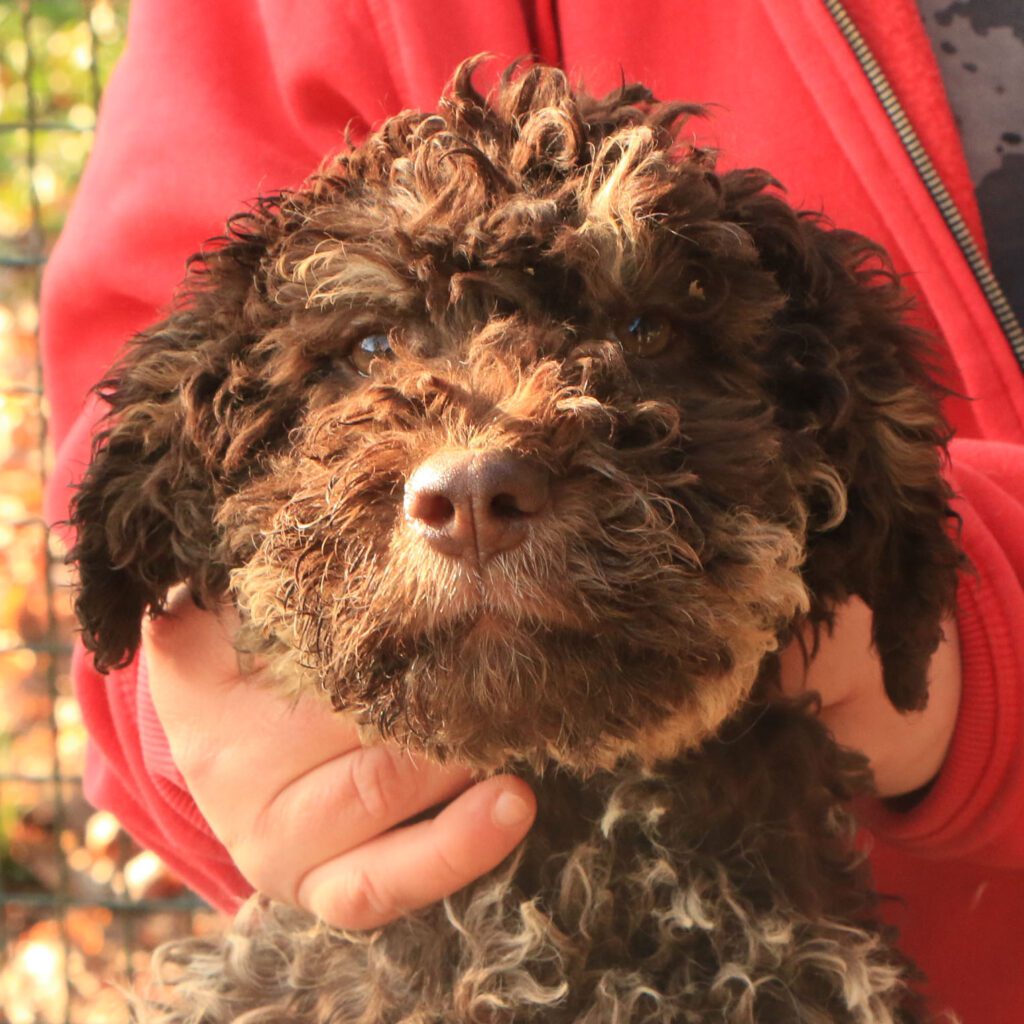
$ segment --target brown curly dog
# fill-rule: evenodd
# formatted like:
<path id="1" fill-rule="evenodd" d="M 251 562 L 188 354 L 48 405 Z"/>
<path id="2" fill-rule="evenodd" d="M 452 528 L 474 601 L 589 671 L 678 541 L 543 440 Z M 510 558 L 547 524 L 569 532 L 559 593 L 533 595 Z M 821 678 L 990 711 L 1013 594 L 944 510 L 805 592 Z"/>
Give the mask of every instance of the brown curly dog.
<path id="1" fill-rule="evenodd" d="M 870 605 L 889 698 L 902 710 L 924 705 L 926 668 L 953 604 L 958 557 L 941 465 L 947 434 L 897 279 L 876 244 L 788 206 L 765 171 L 716 172 L 714 154 L 687 143 L 677 127 L 701 108 L 657 101 L 638 84 L 598 100 L 572 91 L 554 68 L 511 69 L 488 99 L 474 89 L 472 60 L 460 68 L 437 113 L 404 112 L 326 164 L 301 190 L 262 200 L 193 263 L 183 296 L 169 318 L 136 339 L 100 390 L 112 407 L 74 506 L 83 634 L 102 669 L 125 663 L 138 647 L 142 615 L 160 613 L 169 588 L 182 581 L 207 605 L 231 595 L 245 619 L 239 645 L 267 659 L 285 689 L 322 688 L 337 708 L 359 713 L 366 730 L 437 758 L 524 772 L 539 793 L 539 822 L 516 856 L 460 895 L 372 934 L 340 934 L 291 909 L 253 900 L 224 939 L 177 943 L 160 956 L 173 1004 L 152 1010 L 173 1020 L 429 1024 L 523 1022 L 902 1022 L 920 1019 L 906 964 L 881 926 L 846 804 L 871 784 L 862 758 L 837 748 L 807 708 L 779 696 L 776 650 L 803 624 L 826 629 L 836 604 L 855 594 Z"/>

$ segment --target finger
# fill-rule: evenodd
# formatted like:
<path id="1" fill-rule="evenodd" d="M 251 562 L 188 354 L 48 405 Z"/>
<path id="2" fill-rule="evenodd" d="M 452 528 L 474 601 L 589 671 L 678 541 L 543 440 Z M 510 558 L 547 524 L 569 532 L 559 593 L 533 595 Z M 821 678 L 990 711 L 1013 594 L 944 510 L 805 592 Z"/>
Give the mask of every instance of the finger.
<path id="1" fill-rule="evenodd" d="M 780 654 L 782 692 L 795 696 L 812 690 L 819 694 L 823 709 L 842 704 L 865 685 L 865 673 L 869 671 L 880 680 L 881 664 L 872 642 L 872 611 L 861 599 L 853 597 L 836 608 L 832 625 L 826 630 L 822 628 L 815 651 L 813 631 L 806 626 L 803 633 L 803 646 L 795 639 Z M 812 651 L 815 655 L 808 662 L 806 654 Z"/>
<path id="2" fill-rule="evenodd" d="M 285 728 L 301 737 L 301 747 L 307 751 L 307 767 L 343 750 L 360 746 L 358 731 L 351 718 L 335 712 L 318 692 L 287 699 L 262 671 L 249 674 L 240 672 L 233 640 L 237 625 L 237 612 L 230 605 L 211 611 L 197 608 L 184 588 L 177 588 L 168 601 L 168 613 L 144 625 L 147 683 L 163 727 L 181 724 L 183 732 L 200 735 L 207 726 L 219 736 L 240 740 L 247 762 L 261 754 L 261 745 L 269 751 L 280 751 Z M 226 751 L 218 744 L 216 754 L 222 760 Z M 272 780 L 271 789 L 281 788 Z"/>
<path id="3" fill-rule="evenodd" d="M 187 687 L 188 669 L 172 660 L 164 662 L 157 658 L 147 664 L 150 692 L 175 762 L 204 813 L 217 807 L 259 810 L 291 782 L 323 762 L 360 747 L 359 731 L 350 716 L 335 712 L 319 694 L 305 695 L 293 700 L 284 699 L 266 683 L 245 677 L 232 683 L 211 679 L 190 694 Z"/>
<path id="4" fill-rule="evenodd" d="M 145 680 L 175 761 L 202 809 L 224 823 L 218 808 L 258 811 L 291 781 L 341 753 L 361 747 L 358 731 L 350 717 L 334 712 L 320 694 L 307 694 L 295 699 L 285 699 L 261 675 L 239 675 L 231 638 L 230 612 L 219 614 L 198 609 L 181 587 L 170 601 L 167 615 L 147 625 L 144 632 Z M 253 763 L 260 764 L 259 774 L 250 770 Z"/>
<path id="5" fill-rule="evenodd" d="M 309 872 L 298 888 L 298 903 L 339 928 L 362 929 L 376 927 L 455 892 L 499 864 L 525 836 L 536 812 L 535 798 L 524 781 L 504 776 L 488 779 L 466 791 L 431 820 L 395 830 Z"/>
<path id="6" fill-rule="evenodd" d="M 272 797 L 230 852 L 237 866 L 254 887 L 285 902 L 296 903 L 298 883 L 309 868 L 348 852 L 416 814 L 453 798 L 470 784 L 470 773 L 464 768 L 441 767 L 389 746 L 379 745 L 352 750 L 313 767 Z M 300 857 L 297 853 L 296 837 L 302 837 Z"/>
<path id="7" fill-rule="evenodd" d="M 352 719 L 334 712 L 318 694 L 287 701 L 280 698 L 258 677 L 238 677 L 230 660 L 217 659 L 217 650 L 228 647 L 222 617 L 198 609 L 182 591 L 164 623 L 151 631 L 155 642 L 149 665 L 155 702 L 175 759 L 202 814 L 244 874 L 256 887 L 285 900 L 293 900 L 296 881 L 308 867 L 357 845 L 417 813 L 454 796 L 469 784 L 469 773 L 462 769 L 442 769 L 381 746 L 364 749 Z M 299 852 L 294 836 L 308 837 Z"/>
<path id="8" fill-rule="evenodd" d="M 160 615 L 145 620 L 142 628 L 143 642 L 150 659 L 172 660 L 182 676 L 177 685 L 193 690 L 207 687 L 211 683 L 231 681 L 240 675 L 234 640 L 239 624 L 237 612 L 232 605 L 226 604 L 214 609 L 199 609 L 184 586 L 177 586 L 169 593 L 164 611 Z"/>
<path id="9" fill-rule="evenodd" d="M 880 667 L 875 671 L 865 671 L 861 690 L 843 702 L 823 710 L 822 718 L 838 743 L 860 751 L 867 756 L 871 766 L 878 796 L 889 797 L 910 793 L 923 787 L 938 775 L 947 755 L 956 726 L 961 696 L 961 663 L 958 634 L 955 622 L 945 622 L 945 635 L 929 666 L 929 699 L 923 710 L 902 713 L 893 706 L 886 693 Z"/>

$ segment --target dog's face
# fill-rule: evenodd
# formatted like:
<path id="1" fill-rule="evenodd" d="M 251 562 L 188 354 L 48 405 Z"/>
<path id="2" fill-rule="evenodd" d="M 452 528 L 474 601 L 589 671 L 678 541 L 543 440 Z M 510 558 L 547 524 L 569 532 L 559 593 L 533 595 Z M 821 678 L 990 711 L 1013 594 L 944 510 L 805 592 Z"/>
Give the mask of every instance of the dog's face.
<path id="1" fill-rule="evenodd" d="M 247 618 L 247 635 L 287 686 L 320 687 L 384 734 L 431 753 L 490 768 L 516 758 L 555 759 L 585 772 L 632 753 L 655 759 L 698 744 L 743 702 L 779 637 L 808 608 L 823 621 L 833 600 L 877 586 L 863 560 L 885 561 L 901 514 L 927 507 L 935 526 L 924 539 L 948 576 L 952 559 L 941 543 L 945 496 L 936 468 L 942 428 L 916 370 L 890 279 L 862 268 L 869 246 L 792 213 L 759 171 L 716 176 L 710 156 L 678 142 L 669 128 L 687 108 L 655 105 L 638 86 L 599 102 L 570 94 L 560 73 L 538 67 L 508 80 L 488 104 L 474 92 L 465 67 L 439 114 L 397 116 L 360 147 L 329 162 L 309 186 L 236 221 L 229 241 L 209 255 L 182 311 L 141 339 L 107 385 L 114 413 L 75 507 L 83 588 L 78 609 L 101 666 L 123 660 L 137 641 L 137 616 L 182 578 L 207 600 L 230 590 Z M 934 644 L 945 592 L 927 600 L 920 670 Z"/>

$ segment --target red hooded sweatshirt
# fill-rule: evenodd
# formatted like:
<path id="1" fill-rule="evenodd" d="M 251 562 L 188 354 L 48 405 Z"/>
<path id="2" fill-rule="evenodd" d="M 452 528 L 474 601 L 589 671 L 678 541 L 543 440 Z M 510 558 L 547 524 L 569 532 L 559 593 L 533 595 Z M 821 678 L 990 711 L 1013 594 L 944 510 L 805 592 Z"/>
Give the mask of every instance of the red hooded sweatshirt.
<path id="1" fill-rule="evenodd" d="M 961 583 L 958 614 L 965 685 L 955 735 L 940 777 L 912 812 L 878 814 L 873 857 L 880 888 L 901 898 L 893 908 L 907 947 L 928 974 L 927 991 L 935 1013 L 952 1008 L 966 1024 L 1015 1024 L 1024 1020 L 1024 938 L 1024 718 L 1024 379 L 1012 345 L 1021 338 L 984 271 L 980 225 L 957 133 L 913 0 L 696 0 L 498 0 L 289 2 L 278 0 L 134 0 L 125 53 L 105 96 L 96 143 L 76 204 L 47 270 L 43 307 L 44 359 L 58 459 L 50 495 L 51 519 L 66 515 L 67 484 L 81 474 L 100 408 L 88 391 L 127 337 L 156 319 L 183 275 L 184 260 L 254 196 L 300 183 L 328 152 L 340 148 L 346 124 L 357 138 L 403 107 L 432 108 L 458 60 L 486 49 L 504 61 L 529 52 L 559 65 L 597 94 L 628 79 L 645 81 L 660 97 L 713 103 L 713 119 L 696 130 L 721 150 L 725 166 L 764 166 L 785 184 L 795 206 L 825 210 L 833 221 L 883 242 L 917 294 L 920 318 L 944 341 L 949 380 L 973 401 L 952 401 L 947 412 L 959 431 L 950 454 L 965 547 L 978 572 Z M 86 791 L 216 906 L 231 910 L 250 890 L 198 812 L 169 754 L 140 662 L 101 678 L 79 650 L 72 669 L 91 738 Z"/>

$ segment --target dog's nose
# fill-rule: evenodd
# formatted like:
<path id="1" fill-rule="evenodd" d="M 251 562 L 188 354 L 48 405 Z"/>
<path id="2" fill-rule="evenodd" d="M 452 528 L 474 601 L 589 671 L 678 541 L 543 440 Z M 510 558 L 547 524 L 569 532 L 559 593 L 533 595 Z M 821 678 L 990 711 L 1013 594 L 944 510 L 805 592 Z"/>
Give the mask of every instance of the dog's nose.
<path id="1" fill-rule="evenodd" d="M 537 463 L 512 453 L 457 450 L 436 453 L 418 466 L 409 476 L 405 485 L 404 506 L 407 523 L 440 553 L 482 565 L 495 554 L 512 549 L 526 538 L 533 522 L 549 504 L 549 473 Z"/>

